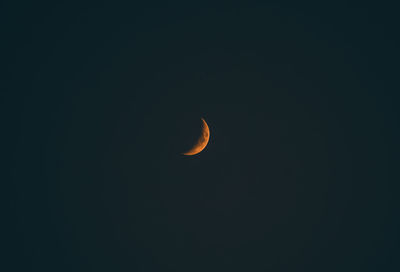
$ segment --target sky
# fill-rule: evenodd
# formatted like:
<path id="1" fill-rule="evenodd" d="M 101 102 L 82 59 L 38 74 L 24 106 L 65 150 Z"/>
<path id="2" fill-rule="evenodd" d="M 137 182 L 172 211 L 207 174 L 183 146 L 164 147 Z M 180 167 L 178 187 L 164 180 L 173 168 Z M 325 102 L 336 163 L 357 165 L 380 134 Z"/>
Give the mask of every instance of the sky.
<path id="1" fill-rule="evenodd" d="M 209 5 L 205 3 L 171 3 L 123 4 L 100 2 L 74 4 L 70 2 L 39 3 L 33 2 L 17 3 L 9 1 L 3 4 L 0 13 L 5 52 L 1 104 L 5 163 L 3 168 L 6 199 L 4 220 L 6 228 L 4 271 L 395 271 L 399 269 L 400 236 L 398 168 L 399 156 L 398 67 L 396 6 L 366 4 L 360 5 L 279 3 L 257 4 L 232 2 Z M 208 123 L 211 137 L 206 148 L 196 156 L 182 156 L 200 135 L 202 117 Z"/>

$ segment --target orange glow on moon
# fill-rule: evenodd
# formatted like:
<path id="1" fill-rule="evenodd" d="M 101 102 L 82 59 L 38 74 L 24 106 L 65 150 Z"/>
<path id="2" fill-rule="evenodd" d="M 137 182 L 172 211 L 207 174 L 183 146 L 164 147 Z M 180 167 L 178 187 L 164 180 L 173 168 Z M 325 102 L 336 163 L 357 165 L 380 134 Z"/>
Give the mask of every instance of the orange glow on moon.
<path id="1" fill-rule="evenodd" d="M 202 122 L 202 132 L 200 137 L 194 146 L 188 151 L 184 153 L 181 154 L 186 155 L 188 155 L 189 156 L 197 154 L 201 152 L 207 145 L 209 140 L 210 134 L 209 128 L 207 124 L 203 118 L 201 118 Z"/>

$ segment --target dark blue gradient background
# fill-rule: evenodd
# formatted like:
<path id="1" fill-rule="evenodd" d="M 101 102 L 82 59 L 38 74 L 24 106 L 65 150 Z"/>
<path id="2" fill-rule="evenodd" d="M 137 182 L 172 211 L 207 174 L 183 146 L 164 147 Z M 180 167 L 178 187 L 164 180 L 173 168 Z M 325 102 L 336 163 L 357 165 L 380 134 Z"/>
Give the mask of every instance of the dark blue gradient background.
<path id="1" fill-rule="evenodd" d="M 150 3 L 145 5 L 98 2 L 75 4 L 57 1 L 46 4 L 4 2 L 0 11 L 4 59 L 1 98 L 4 174 L 6 209 L 2 225 L 6 227 L 2 271 L 333 271 L 399 271 L 399 157 L 398 32 L 397 7 L 364 3 L 360 5 L 319 4 L 307 5 L 297 3 L 255 5 L 188 3 L 184 4 Z M 180 155 L 198 135 L 200 116 L 209 123 L 211 134 L 209 145 L 199 156 L 185 157 Z"/>

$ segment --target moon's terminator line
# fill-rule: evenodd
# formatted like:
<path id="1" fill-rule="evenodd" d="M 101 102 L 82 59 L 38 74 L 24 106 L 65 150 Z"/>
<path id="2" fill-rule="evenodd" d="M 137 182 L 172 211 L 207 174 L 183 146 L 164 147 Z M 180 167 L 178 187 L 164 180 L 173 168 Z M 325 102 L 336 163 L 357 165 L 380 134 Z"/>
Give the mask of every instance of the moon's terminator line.
<path id="1" fill-rule="evenodd" d="M 201 135 L 198 140 L 192 148 L 188 151 L 184 153 L 181 154 L 185 155 L 194 155 L 200 153 L 207 145 L 209 140 L 210 134 L 209 128 L 207 124 L 203 118 L 201 118 L 202 122 L 202 130 Z"/>

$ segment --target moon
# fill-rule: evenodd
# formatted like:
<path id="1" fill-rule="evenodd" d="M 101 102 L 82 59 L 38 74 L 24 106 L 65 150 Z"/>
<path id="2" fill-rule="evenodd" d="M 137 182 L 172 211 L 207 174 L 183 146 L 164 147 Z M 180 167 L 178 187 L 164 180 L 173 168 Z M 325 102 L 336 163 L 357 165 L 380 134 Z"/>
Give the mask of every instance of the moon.
<path id="1" fill-rule="evenodd" d="M 201 135 L 193 147 L 188 151 L 184 153 L 182 153 L 183 155 L 190 156 L 195 155 L 201 152 L 207 145 L 209 140 L 210 134 L 209 128 L 207 124 L 203 118 L 201 118 L 202 122 L 202 130 Z"/>

